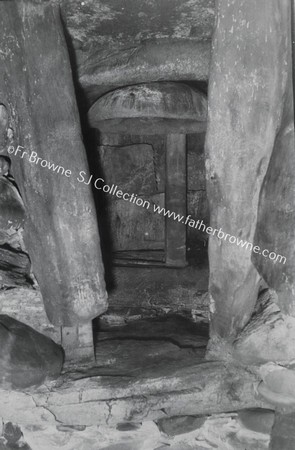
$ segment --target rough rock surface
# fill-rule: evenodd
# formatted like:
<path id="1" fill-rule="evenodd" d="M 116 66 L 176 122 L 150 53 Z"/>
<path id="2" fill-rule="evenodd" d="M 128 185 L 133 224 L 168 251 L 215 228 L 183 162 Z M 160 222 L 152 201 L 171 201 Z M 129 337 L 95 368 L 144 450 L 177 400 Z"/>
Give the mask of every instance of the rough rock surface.
<path id="1" fill-rule="evenodd" d="M 33 449 L 94 450 L 103 449 L 154 450 L 162 447 L 177 449 L 238 450 L 251 449 L 266 450 L 269 440 L 269 434 L 266 429 L 254 430 L 248 424 L 244 425 L 236 413 L 223 414 L 227 411 L 262 407 L 267 408 L 268 404 L 256 397 L 255 387 L 260 381 L 256 375 L 235 365 L 204 360 L 207 336 L 203 327 L 187 319 L 174 317 L 166 317 L 161 320 L 130 321 L 127 325 L 115 326 L 101 322 L 96 342 L 98 363 L 93 367 L 69 364 L 65 365 L 63 374 L 55 381 L 48 381 L 36 389 L 28 389 L 24 392 L 0 389 L 0 415 L 4 424 L 10 422 L 19 426 L 25 443 Z"/>
<path id="2" fill-rule="evenodd" d="M 2 435 L 0 438 L 0 450 L 13 450 L 19 448 L 23 450 L 32 450 L 25 441 L 21 429 L 18 425 L 11 422 L 6 422 L 8 423 L 3 423 Z"/>
<path id="3" fill-rule="evenodd" d="M 253 261 L 259 272 L 271 288 L 275 289 L 278 294 L 277 302 L 282 312 L 295 316 L 295 208 L 295 185 L 294 122 L 291 51 L 290 48 L 287 61 L 289 69 L 286 91 L 283 101 L 284 107 L 281 126 L 276 138 L 274 149 L 260 195 L 258 221 L 255 238 L 255 243 L 269 251 L 272 258 L 262 258 L 257 254 L 253 254 Z M 291 30 L 287 28 L 291 36 Z"/>
<path id="4" fill-rule="evenodd" d="M 24 286 L 28 286 L 32 284 L 32 281 L 30 277 L 30 268 L 31 266 L 28 254 L 18 249 L 15 249 L 7 244 L 0 247 L 0 287 Z"/>
<path id="5" fill-rule="evenodd" d="M 25 208 L 18 190 L 12 177 L 6 173 L 8 166 L 5 157 L 0 156 L 0 247 L 0 287 L 25 286 L 32 284 L 30 276 L 30 271 L 31 265 L 28 254 L 24 250 L 22 240 L 22 233 L 25 220 Z"/>
<path id="6" fill-rule="evenodd" d="M 61 348 L 48 338 L 35 331 L 31 328 L 5 315 L 0 315 L 0 322 L 1 351 L 0 358 L 0 382 L 2 387 L 9 388 L 20 389 L 42 384 L 48 378 L 57 378 L 61 372 L 63 361 L 63 352 Z"/>
<path id="7" fill-rule="evenodd" d="M 156 0 L 149 0 L 108 1 L 100 2 L 92 0 L 85 2 L 78 0 L 64 0 L 61 4 L 64 19 L 68 32 L 75 59 L 75 66 L 80 77 L 80 82 L 88 97 L 94 100 L 115 86 L 121 86 L 150 81 L 195 79 L 204 80 L 208 79 L 208 74 L 210 55 L 210 42 L 215 16 L 215 0 L 165 0 L 160 3 Z"/>
<path id="8" fill-rule="evenodd" d="M 110 135 L 104 134 L 100 136 L 101 144 L 98 148 L 98 158 L 94 158 L 94 166 L 97 171 L 97 177 L 102 177 L 109 186 L 113 184 L 124 192 L 137 195 L 151 203 L 151 208 L 147 209 L 122 200 L 117 201 L 115 196 L 99 191 L 94 191 L 100 204 L 105 205 L 104 216 L 107 223 L 101 230 L 104 235 L 104 241 L 112 242 L 113 250 L 148 249 L 164 249 L 164 231 L 165 221 L 163 215 L 153 213 L 153 202 L 164 207 L 165 197 L 165 172 L 166 140 L 163 136 Z M 205 133 L 187 134 L 187 213 L 196 220 L 202 220 L 207 226 L 209 223 L 209 215 L 206 191 L 204 151 Z M 189 258 L 193 253 L 195 262 L 202 263 L 202 257 L 198 255 L 198 245 L 204 245 L 208 239 L 208 235 L 202 230 L 187 226 L 187 254 Z M 100 180 L 97 187 L 103 187 Z"/>
<path id="9" fill-rule="evenodd" d="M 208 79 L 211 51 L 210 41 L 196 42 L 184 39 L 177 40 L 172 42 L 165 39 L 150 42 L 146 42 L 137 46 L 132 45 L 120 52 L 112 52 L 101 55 L 94 54 L 87 62 L 81 63 L 79 76 L 79 86 L 82 86 L 84 94 L 86 98 L 86 105 L 90 106 L 95 100 L 105 93 L 118 87 L 123 86 L 147 82 L 151 82 L 164 80 L 171 81 L 182 81 L 184 80 L 197 82 L 197 87 L 204 87 L 205 83 Z M 96 61 L 102 57 L 102 63 Z"/>
<path id="10" fill-rule="evenodd" d="M 9 115 L 6 106 L 2 104 L 0 104 L 0 153 L 3 153 L 5 150 L 5 148 L 7 140 L 8 129 L 9 119 Z M 2 156 L 1 158 L 0 156 L 0 172 L 2 172 L 5 165 L 5 161 Z"/>
<path id="11" fill-rule="evenodd" d="M 47 415 L 47 425 L 43 426 L 39 423 L 32 426 L 29 420 L 19 427 L 13 423 L 14 432 L 21 431 L 24 435 L 18 443 L 23 445 L 25 450 L 32 449 L 52 450 L 60 448 L 64 450 L 169 450 L 243 450 L 268 450 L 269 434 L 265 433 L 251 433 L 238 422 L 236 414 L 232 414 L 214 415 L 208 418 L 204 418 L 204 423 L 200 428 L 177 436 L 170 436 L 160 431 L 154 422 L 148 421 L 131 424 L 121 431 L 118 427 L 108 427 L 103 425 L 86 427 L 76 425 L 71 427 L 60 424 L 54 426 L 53 418 Z M 293 449 L 293 447 L 281 447 L 285 450 Z M 6 420 L 5 429 L 7 429 L 8 422 Z M 12 448 L 3 446 L 3 449 Z M 47 414 L 44 412 L 44 419 Z"/>
<path id="12" fill-rule="evenodd" d="M 294 396 L 295 378 L 294 363 L 289 365 L 288 367 L 284 367 L 278 364 L 272 363 L 268 363 L 260 367 L 259 371 L 263 381 L 258 385 L 257 391 L 263 399 L 280 410 L 286 412 L 294 411 L 295 407 L 295 394 Z"/>
<path id="13" fill-rule="evenodd" d="M 191 432 L 202 427 L 202 426 L 206 420 L 206 416 L 199 417 L 197 416 L 181 416 L 177 417 L 172 417 L 168 419 L 160 419 L 157 423 L 160 430 L 164 433 L 170 436 L 174 436 Z"/>
<path id="14" fill-rule="evenodd" d="M 15 185 L 6 177 L 0 175 L 0 209 L 1 213 L 0 220 L 0 229 L 7 229 L 11 226 L 18 228 L 24 223 L 25 217 L 25 209 L 19 193 Z"/>
<path id="15" fill-rule="evenodd" d="M 139 144 L 111 146 L 100 146 L 99 150 L 100 168 L 103 173 L 106 182 L 110 185 L 115 184 L 124 192 L 133 193 L 143 196 L 149 194 L 157 193 L 157 183 L 155 175 L 156 170 L 154 157 L 154 150 L 151 144 Z"/>
<path id="16" fill-rule="evenodd" d="M 265 290 L 260 296 L 252 317 L 248 325 L 244 328 L 235 341 L 233 345 L 233 356 L 244 364 L 262 364 L 271 361 L 275 361 L 282 364 L 290 364 L 295 358 L 295 318 L 282 314 L 277 304 L 277 295 L 272 291 Z"/>
<path id="17" fill-rule="evenodd" d="M 273 410 L 261 409 L 251 409 L 249 410 L 243 410 L 238 412 L 238 420 L 242 423 L 244 427 L 255 432 L 261 433 L 270 434 L 274 423 L 275 414 Z"/>
<path id="18" fill-rule="evenodd" d="M 151 317 L 159 315 L 174 314 L 178 314 L 191 317 L 197 322 L 203 322 L 208 323 L 209 317 L 209 302 L 207 289 L 208 283 L 208 275 L 207 260 L 205 264 L 195 267 L 190 266 L 180 271 L 176 269 L 164 268 L 147 268 L 143 269 L 137 268 L 119 267 L 114 270 L 113 277 L 110 281 L 110 307 L 109 314 L 120 317 L 124 323 L 124 314 L 126 320 L 139 317 Z"/>
<path id="19" fill-rule="evenodd" d="M 272 432 L 271 441 L 269 449 L 272 450 L 294 450 L 295 436 L 294 428 L 295 418 L 295 413 L 290 414 L 276 414 L 275 423 Z"/>
<path id="20" fill-rule="evenodd" d="M 61 332 L 60 327 L 54 327 L 49 321 L 46 314 L 40 291 L 37 287 L 33 288 L 23 287 L 15 287 L 12 289 L 4 289 L 0 291 L 0 310 L 2 314 L 9 316 L 29 326 L 40 333 L 50 338 L 57 343 L 60 344 L 61 340 Z"/>
<path id="21" fill-rule="evenodd" d="M 253 243 L 257 219 L 257 214 L 260 192 L 273 150 L 276 137 L 276 131 L 281 125 L 283 110 L 282 98 L 286 93 L 286 84 L 291 40 L 287 23 L 290 17 L 289 9 L 290 3 L 286 1 L 268 0 L 259 1 L 253 0 L 246 1 L 240 0 L 234 2 L 218 1 L 218 18 L 213 43 L 213 49 L 209 88 L 209 105 L 207 138 L 207 185 L 211 216 L 210 223 L 211 227 L 220 229 L 237 239 Z M 251 251 L 238 245 L 227 238 L 227 241 L 211 236 L 209 247 L 211 309 L 212 313 L 212 335 L 230 339 L 236 336 L 249 320 L 257 298 L 259 276 L 251 260 Z"/>
<path id="22" fill-rule="evenodd" d="M 25 243 L 33 265 L 33 269 L 42 293 L 47 315 L 55 325 L 73 326 L 78 322 L 88 322 L 107 309 L 107 298 L 94 201 L 90 186 L 83 185 L 76 180 L 80 171 L 89 171 L 87 158 L 82 136 L 69 58 L 59 8 L 50 2 L 21 2 L 0 2 L 1 17 L 0 38 L 4 49 L 1 54 L 0 75 L 0 89 L 0 102 L 8 106 L 9 123 L 14 129 L 14 150 L 19 144 L 26 153 L 22 159 L 20 153 L 10 153 L 12 171 L 24 202 L 27 216 L 24 235 Z M 63 168 L 54 170 L 47 167 L 49 162 Z M 30 159 L 31 152 L 35 152 L 35 158 Z M 51 83 L 54 78 L 58 79 L 59 83 Z M 37 157 L 46 162 L 41 165 Z M 33 72 L 26 69 L 34 66 Z M 14 37 L 7 41 L 7 35 Z M 5 57 L 7 51 L 11 57 Z"/>
<path id="23" fill-rule="evenodd" d="M 0 156 L 0 176 L 7 176 L 9 172 L 10 164 L 8 158 L 6 158 L 2 156 Z"/>
<path id="24" fill-rule="evenodd" d="M 211 0 L 165 0 L 160 4 L 155 0 L 150 1 L 144 0 L 139 3 L 135 0 L 129 0 L 123 4 L 121 1 L 108 1 L 104 2 L 92 0 L 84 3 L 78 0 L 65 0 L 62 4 L 62 9 L 71 35 L 76 45 L 81 51 L 91 47 L 101 48 L 110 47 L 116 49 L 118 45 L 127 42 L 131 43 L 145 41 L 149 39 L 172 38 L 183 38 L 188 37 L 194 40 L 205 40 L 211 37 L 214 20 L 214 10 L 215 2 Z M 112 31 L 116 29 L 116 34 Z"/>
<path id="25" fill-rule="evenodd" d="M 129 86 L 109 92 L 97 100 L 91 107 L 88 112 L 89 125 L 104 133 L 139 134 L 184 134 L 202 132 L 206 131 L 207 105 L 206 97 L 202 91 L 199 91 L 184 83 L 175 83 L 163 82 L 143 83 Z"/>

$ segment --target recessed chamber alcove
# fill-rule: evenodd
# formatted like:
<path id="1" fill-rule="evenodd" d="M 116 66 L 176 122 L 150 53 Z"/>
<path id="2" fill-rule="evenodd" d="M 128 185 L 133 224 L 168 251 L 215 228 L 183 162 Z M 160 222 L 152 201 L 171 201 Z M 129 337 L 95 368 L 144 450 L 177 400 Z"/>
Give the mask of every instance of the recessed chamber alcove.
<path id="1" fill-rule="evenodd" d="M 188 209 L 187 204 L 188 187 L 187 176 L 187 135 L 191 134 L 197 146 L 201 147 L 206 129 L 207 105 L 206 96 L 185 84 L 163 82 L 130 86 L 112 91 L 96 101 L 88 113 L 90 125 L 98 129 L 99 134 L 104 142 L 108 141 L 113 143 L 109 148 L 105 145 L 99 146 L 102 168 L 106 172 L 105 182 L 109 185 L 113 184 L 124 192 L 120 202 L 110 202 L 112 213 L 112 227 L 115 238 L 115 249 L 117 253 L 117 262 L 124 259 L 135 265 L 144 264 L 175 267 L 185 267 L 187 263 L 187 244 L 186 234 Z M 113 194 L 115 201 L 120 198 Z M 138 207 L 142 207 L 144 211 L 138 211 Z M 199 173 L 205 167 L 199 167 Z M 120 146 L 120 141 L 126 144 Z"/>
<path id="2" fill-rule="evenodd" d="M 206 320 L 206 307 L 203 303 L 206 296 L 208 281 L 207 236 L 204 230 L 209 224 L 209 216 L 205 182 L 204 146 L 207 120 L 207 98 L 203 88 L 198 88 L 198 83 L 172 82 L 154 82 L 128 86 L 110 91 L 95 101 L 88 112 L 89 125 L 96 130 L 94 137 L 98 154 L 99 180 L 94 191 L 104 205 L 106 226 L 102 223 L 101 234 L 106 233 L 108 245 L 104 249 L 110 263 L 106 265 L 107 279 L 111 279 L 109 293 L 110 309 L 122 313 L 121 307 L 132 316 L 140 315 L 153 317 L 167 312 L 190 316 L 192 308 Z M 113 187 L 114 194 L 102 193 L 103 184 Z M 200 226 L 189 227 L 193 220 Z M 194 308 L 193 304 L 197 305 L 196 296 L 200 297 L 199 305 Z M 115 195 L 121 190 L 120 199 Z"/>

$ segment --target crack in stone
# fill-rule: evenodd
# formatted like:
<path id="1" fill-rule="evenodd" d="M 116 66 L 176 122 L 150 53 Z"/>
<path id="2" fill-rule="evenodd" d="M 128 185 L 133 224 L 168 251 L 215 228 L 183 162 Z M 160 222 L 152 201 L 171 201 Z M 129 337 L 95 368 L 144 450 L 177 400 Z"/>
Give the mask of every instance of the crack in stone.
<path id="1" fill-rule="evenodd" d="M 111 418 L 112 412 L 112 408 L 111 401 L 113 400 L 108 400 L 110 401 L 106 401 L 106 404 L 108 408 L 109 412 L 108 411 L 108 416 L 106 420 L 106 424 L 109 425 L 109 421 Z"/>

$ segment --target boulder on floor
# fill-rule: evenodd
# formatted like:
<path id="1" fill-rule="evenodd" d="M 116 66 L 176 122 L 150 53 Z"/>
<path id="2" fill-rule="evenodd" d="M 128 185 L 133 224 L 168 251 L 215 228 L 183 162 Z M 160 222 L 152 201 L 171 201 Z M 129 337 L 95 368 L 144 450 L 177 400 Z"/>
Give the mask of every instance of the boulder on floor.
<path id="1" fill-rule="evenodd" d="M 160 419 L 157 423 L 160 430 L 164 433 L 170 436 L 174 436 L 182 434 L 188 433 L 197 429 L 201 428 L 206 419 L 206 416 L 175 416 L 177 417 L 172 417 L 165 419 Z"/>
<path id="2" fill-rule="evenodd" d="M 40 385 L 47 379 L 57 378 L 61 372 L 63 361 L 63 349 L 45 336 L 35 331 L 30 327 L 6 315 L 0 315 L 0 339 L 1 343 L 0 356 L 0 384 L 2 388 L 17 389 L 21 389 L 36 385 Z"/>

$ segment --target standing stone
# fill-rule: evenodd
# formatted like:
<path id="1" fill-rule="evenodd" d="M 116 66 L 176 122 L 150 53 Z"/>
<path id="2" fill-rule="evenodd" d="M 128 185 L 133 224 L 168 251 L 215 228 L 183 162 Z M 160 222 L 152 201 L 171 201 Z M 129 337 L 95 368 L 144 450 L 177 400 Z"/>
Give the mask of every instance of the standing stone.
<path id="1" fill-rule="evenodd" d="M 83 144 L 68 53 L 58 6 L 51 2 L 10 1 L 0 3 L 0 40 L 1 44 L 0 65 L 0 103 L 5 105 L 9 114 L 9 126 L 13 129 L 14 147 L 22 146 L 21 152 L 11 154 L 12 170 L 25 205 L 27 216 L 24 238 L 32 263 L 34 273 L 40 287 L 48 317 L 54 325 L 72 326 L 78 323 L 88 322 L 106 310 L 107 300 L 96 213 L 90 185 L 80 183 L 76 180 L 81 170 L 88 175 L 89 171 L 85 149 Z M 68 170 L 67 174 L 49 169 L 45 162 L 41 168 L 41 159 Z M 28 152 L 22 159 L 22 151 Z"/>
<path id="2" fill-rule="evenodd" d="M 212 325 L 210 337 L 233 338 L 246 323 L 250 317 L 257 298 L 259 275 L 251 260 L 251 249 L 242 248 L 235 243 L 235 238 L 253 243 L 257 220 L 257 214 L 260 191 L 268 167 L 277 133 L 282 120 L 283 108 L 282 100 L 286 90 L 288 70 L 290 37 L 288 24 L 289 16 L 289 0 L 238 0 L 231 2 L 220 0 L 217 7 L 218 19 L 213 41 L 213 50 L 209 89 L 209 120 L 206 144 L 207 187 L 210 206 L 211 226 L 234 237 L 223 239 L 211 236 L 209 245 L 211 312 Z"/>
<path id="3" fill-rule="evenodd" d="M 275 289 L 278 295 L 278 303 L 282 312 L 295 316 L 295 152 L 293 99 L 292 76 L 291 41 L 290 42 L 287 62 L 289 70 L 286 94 L 284 98 L 284 108 L 281 127 L 276 137 L 274 149 L 263 185 L 259 203 L 258 221 L 255 238 L 255 242 L 263 251 L 265 248 L 268 257 L 263 257 L 258 254 L 253 254 L 253 261 L 257 269 L 271 288 Z M 285 25 L 291 37 L 290 19 Z"/>

